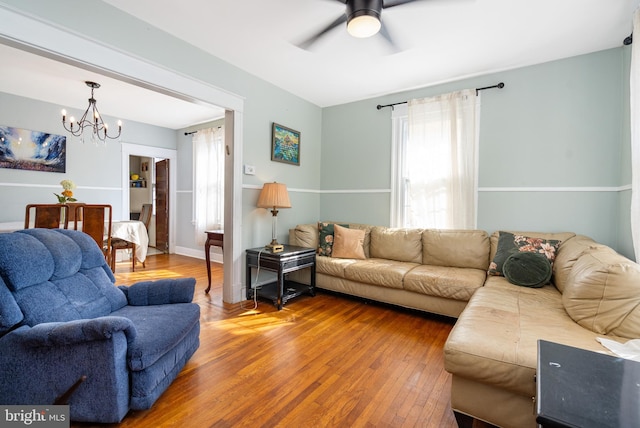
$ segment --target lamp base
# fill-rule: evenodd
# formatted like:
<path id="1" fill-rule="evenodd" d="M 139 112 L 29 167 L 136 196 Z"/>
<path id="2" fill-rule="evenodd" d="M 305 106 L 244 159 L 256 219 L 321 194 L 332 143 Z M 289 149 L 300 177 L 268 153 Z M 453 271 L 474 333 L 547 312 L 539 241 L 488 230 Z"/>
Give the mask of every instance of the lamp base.
<path id="1" fill-rule="evenodd" d="M 276 243 L 270 243 L 265 246 L 265 248 L 269 250 L 273 253 L 282 252 L 284 249 L 284 245 Z"/>

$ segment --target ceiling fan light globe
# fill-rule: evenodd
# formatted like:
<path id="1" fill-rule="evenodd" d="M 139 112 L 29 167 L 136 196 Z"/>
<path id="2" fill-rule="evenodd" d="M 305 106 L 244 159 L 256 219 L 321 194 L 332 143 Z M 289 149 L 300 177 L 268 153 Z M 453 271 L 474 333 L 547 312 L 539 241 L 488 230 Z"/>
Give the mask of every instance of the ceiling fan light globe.
<path id="1" fill-rule="evenodd" d="M 347 25 L 347 29 L 348 33 L 354 37 L 361 38 L 365 38 L 370 37 L 378 33 L 381 27 L 381 22 L 377 17 L 369 15 L 361 15 L 350 19 Z"/>

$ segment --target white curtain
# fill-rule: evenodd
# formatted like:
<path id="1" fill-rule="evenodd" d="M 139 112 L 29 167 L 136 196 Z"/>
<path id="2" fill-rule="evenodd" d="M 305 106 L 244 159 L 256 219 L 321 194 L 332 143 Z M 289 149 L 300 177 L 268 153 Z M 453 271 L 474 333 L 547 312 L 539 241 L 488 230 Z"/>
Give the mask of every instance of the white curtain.
<path id="1" fill-rule="evenodd" d="M 220 127 L 200 130 L 193 136 L 194 178 L 194 208 L 195 240 L 198 245 L 204 245 L 206 238 L 205 230 L 223 229 L 224 219 L 224 126 Z"/>
<path id="2" fill-rule="evenodd" d="M 632 187 L 631 204 L 631 226 L 633 243 L 636 261 L 640 261 L 640 9 L 635 11 L 633 19 L 633 33 L 637 36 L 631 46 L 630 91 L 631 154 Z"/>
<path id="3" fill-rule="evenodd" d="M 474 88 L 465 90 L 424 99 L 408 101 L 408 136 L 405 156 L 407 192 L 405 223 L 410 227 L 418 227 L 448 229 L 476 229 L 477 193 L 479 99 Z"/>

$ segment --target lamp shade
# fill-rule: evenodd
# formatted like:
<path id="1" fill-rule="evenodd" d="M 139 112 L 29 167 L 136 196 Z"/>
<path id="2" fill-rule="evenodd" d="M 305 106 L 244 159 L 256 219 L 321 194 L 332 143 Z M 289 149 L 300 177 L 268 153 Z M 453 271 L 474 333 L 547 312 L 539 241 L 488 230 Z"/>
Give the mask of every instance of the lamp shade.
<path id="1" fill-rule="evenodd" d="M 291 204 L 287 190 L 286 185 L 282 183 L 272 182 L 274 183 L 265 183 L 259 196 L 257 207 L 262 208 L 291 208 Z"/>

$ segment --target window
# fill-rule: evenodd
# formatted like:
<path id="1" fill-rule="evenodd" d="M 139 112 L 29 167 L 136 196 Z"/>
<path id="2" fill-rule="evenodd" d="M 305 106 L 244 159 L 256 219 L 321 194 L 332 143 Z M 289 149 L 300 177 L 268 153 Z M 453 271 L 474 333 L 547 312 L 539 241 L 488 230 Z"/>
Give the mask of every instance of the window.
<path id="1" fill-rule="evenodd" d="M 392 117 L 393 133 L 391 224 L 395 227 L 413 227 L 449 229 L 472 229 L 476 227 L 477 195 L 478 135 L 479 101 L 474 88 L 430 98 L 409 101 L 407 105 L 395 107 Z"/>
<path id="2" fill-rule="evenodd" d="M 197 245 L 204 245 L 206 238 L 205 230 L 223 229 L 224 223 L 224 167 L 225 163 L 224 152 L 224 126 L 216 128 L 202 129 L 193 135 L 193 163 L 194 167 L 193 192 L 195 238 Z"/>

